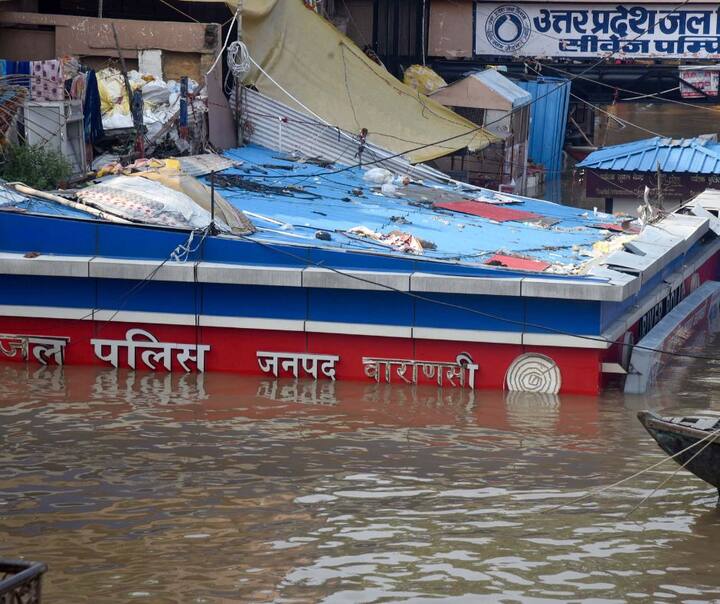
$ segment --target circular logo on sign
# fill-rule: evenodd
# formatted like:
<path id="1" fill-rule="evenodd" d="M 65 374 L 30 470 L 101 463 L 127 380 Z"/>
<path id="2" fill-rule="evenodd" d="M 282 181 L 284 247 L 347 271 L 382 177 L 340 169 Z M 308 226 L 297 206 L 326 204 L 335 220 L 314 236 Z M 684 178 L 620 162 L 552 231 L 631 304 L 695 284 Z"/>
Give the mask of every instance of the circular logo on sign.
<path id="1" fill-rule="evenodd" d="M 532 29 L 529 17 L 521 8 L 511 5 L 503 5 L 494 10 L 488 17 L 485 26 L 486 37 L 492 46 L 504 52 L 514 52 L 523 47 L 529 38 Z"/>

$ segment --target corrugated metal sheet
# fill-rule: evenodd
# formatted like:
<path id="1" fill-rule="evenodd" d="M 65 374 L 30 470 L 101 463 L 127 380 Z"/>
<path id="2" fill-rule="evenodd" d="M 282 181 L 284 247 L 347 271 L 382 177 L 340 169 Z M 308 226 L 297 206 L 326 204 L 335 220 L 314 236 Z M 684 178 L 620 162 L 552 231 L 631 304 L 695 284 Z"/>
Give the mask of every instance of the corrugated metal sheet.
<path id="1" fill-rule="evenodd" d="M 602 148 L 590 154 L 578 167 L 606 170 L 641 172 L 656 172 L 659 164 L 662 172 L 673 173 L 720 174 L 720 144 L 704 138 L 676 139 L 654 137 L 645 140 Z"/>
<path id="2" fill-rule="evenodd" d="M 494 69 L 487 69 L 483 71 L 472 73 L 470 77 L 474 78 L 481 82 L 489 88 L 502 96 L 512 103 L 513 108 L 519 107 L 530 103 L 532 97 L 529 92 L 519 86 L 511 80 Z"/>
<path id="3" fill-rule="evenodd" d="M 353 165 L 358 163 L 357 153 L 359 144 L 356 137 L 335 127 L 324 124 L 277 101 L 250 89 L 245 89 L 245 115 L 250 124 L 249 142 L 277 151 L 287 153 L 296 153 L 308 157 L 319 157 L 334 163 Z M 448 182 L 452 180 L 439 171 L 422 164 L 412 165 L 401 157 L 392 157 L 392 153 L 371 144 L 367 144 L 363 156 L 363 161 L 368 162 L 384 159 L 379 165 L 399 174 L 407 174 L 415 178 L 430 178 Z"/>
<path id="4" fill-rule="evenodd" d="M 543 165 L 548 172 L 546 176 L 546 199 L 556 201 L 560 199 L 560 171 L 562 167 L 562 156 L 567 120 L 570 91 L 569 80 L 563 78 L 539 77 L 535 80 L 517 82 L 519 86 L 531 94 L 533 103 L 530 110 L 529 159 Z"/>
<path id="5" fill-rule="evenodd" d="M 218 172 L 233 166 L 234 162 L 225 157 L 215 154 L 200 154 L 198 155 L 179 157 L 182 171 L 186 174 L 193 176 L 200 176 L 208 174 L 213 171 Z"/>

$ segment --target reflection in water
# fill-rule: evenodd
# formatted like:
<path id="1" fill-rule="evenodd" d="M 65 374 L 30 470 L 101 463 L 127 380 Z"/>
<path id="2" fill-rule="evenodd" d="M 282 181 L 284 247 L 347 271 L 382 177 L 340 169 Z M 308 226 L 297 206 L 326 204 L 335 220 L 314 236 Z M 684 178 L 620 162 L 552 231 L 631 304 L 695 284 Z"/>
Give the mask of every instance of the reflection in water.
<path id="1" fill-rule="evenodd" d="M 72 367 L 0 366 L 0 438 L 3 444 L 3 479 L 0 485 L 0 557 L 24 556 L 49 563 L 45 594 L 49 602 L 221 602 L 294 602 L 455 601 L 459 602 L 656 601 L 710 601 L 720 598 L 720 576 L 711 545 L 720 533 L 713 489 L 688 474 L 680 473 L 628 519 L 626 514 L 675 468 L 671 463 L 613 491 L 557 509 L 590 488 L 608 484 L 652 464 L 664 456 L 635 419 L 634 408 L 711 407 L 720 381 L 720 363 L 702 362 L 647 397 L 624 398 L 615 391 L 600 398 L 506 393 L 383 384 L 254 379 L 220 374 L 181 375 Z M 718 344 L 707 354 L 720 357 Z"/>

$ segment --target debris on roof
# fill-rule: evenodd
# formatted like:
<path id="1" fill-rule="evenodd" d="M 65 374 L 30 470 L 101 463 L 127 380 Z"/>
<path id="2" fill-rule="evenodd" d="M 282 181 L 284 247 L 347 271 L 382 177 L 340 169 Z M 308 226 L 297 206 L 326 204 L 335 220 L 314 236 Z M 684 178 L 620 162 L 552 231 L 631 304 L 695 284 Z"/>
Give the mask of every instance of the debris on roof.
<path id="1" fill-rule="evenodd" d="M 322 167 L 307 163 L 296 155 L 284 155 L 256 145 L 250 145 L 226 152 L 227 157 L 240 164 L 215 176 L 215 186 L 227 200 L 251 219 L 257 231 L 252 237 L 269 241 L 384 254 L 422 254 L 424 259 L 474 266 L 507 268 L 565 274 L 581 274 L 592 260 L 593 244 L 626 235 L 607 226 L 616 224 L 621 231 L 624 218 L 464 185 L 449 185 L 427 178 L 423 181 L 409 181 L 401 174 L 376 166 L 361 168 L 334 164 Z M 389 180 L 397 190 L 396 196 L 383 195 L 378 184 Z M 503 266 L 487 263 L 497 259 Z"/>
<path id="2" fill-rule="evenodd" d="M 515 269 L 541 272 L 551 267 L 551 263 L 543 261 L 539 261 L 521 257 L 498 253 L 494 255 L 485 262 L 485 264 L 493 266 L 501 266 Z"/>

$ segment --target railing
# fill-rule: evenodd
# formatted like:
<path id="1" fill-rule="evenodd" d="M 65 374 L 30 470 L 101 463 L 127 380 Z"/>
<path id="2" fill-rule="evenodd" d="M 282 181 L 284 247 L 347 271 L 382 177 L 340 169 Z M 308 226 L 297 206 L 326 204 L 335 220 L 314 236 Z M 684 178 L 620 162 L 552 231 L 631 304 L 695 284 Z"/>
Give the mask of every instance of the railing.
<path id="1" fill-rule="evenodd" d="M 41 600 L 41 586 L 42 576 L 48 567 L 42 563 L 0 559 L 0 604 L 39 604 Z"/>

